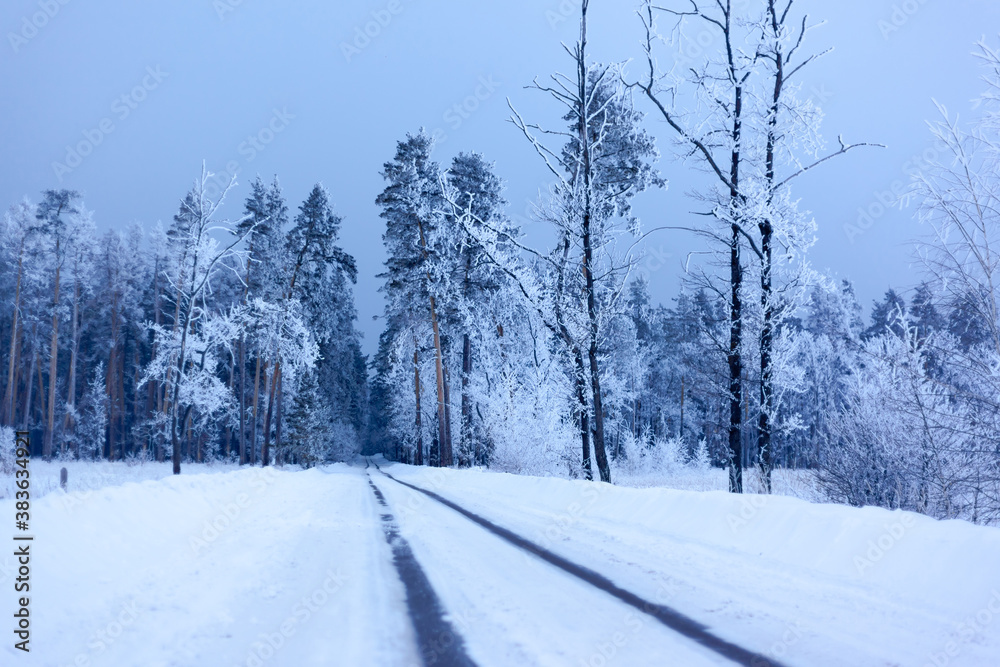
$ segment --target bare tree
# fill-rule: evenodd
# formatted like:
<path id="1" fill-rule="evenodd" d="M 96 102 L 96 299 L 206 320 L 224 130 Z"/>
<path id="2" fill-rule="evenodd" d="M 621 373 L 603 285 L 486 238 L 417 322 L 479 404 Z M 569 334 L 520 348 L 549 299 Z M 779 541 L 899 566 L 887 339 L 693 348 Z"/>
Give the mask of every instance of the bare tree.
<path id="1" fill-rule="evenodd" d="M 693 230 L 708 238 L 728 255 L 729 349 L 729 423 L 730 491 L 740 493 L 743 488 L 743 423 L 750 397 L 745 393 L 748 311 L 752 307 L 744 277 L 749 268 L 740 255 L 747 248 L 759 262 L 761 320 L 758 335 L 760 386 L 757 444 L 765 485 L 770 490 L 775 403 L 774 332 L 782 317 L 796 308 L 798 300 L 775 293 L 774 252 L 798 261 L 799 273 L 789 278 L 789 283 L 804 288 L 805 265 L 802 257 L 814 239 L 811 221 L 804 220 L 788 193 L 792 181 L 831 159 L 866 144 L 846 145 L 841 139 L 839 149 L 820 157 L 819 115 L 811 103 L 798 101 L 789 83 L 798 72 L 822 54 L 795 59 L 809 28 L 807 16 L 794 24 L 790 14 L 794 0 L 768 0 L 763 20 L 738 11 L 731 0 L 712 2 L 688 0 L 683 9 L 661 8 L 646 0 L 640 13 L 645 33 L 646 78 L 636 85 L 641 88 L 667 123 L 685 155 L 696 159 L 712 177 L 714 187 L 698 196 L 711 209 L 701 214 L 722 224 L 720 230 L 712 226 Z M 672 17 L 678 34 L 686 21 L 693 21 L 714 36 L 720 51 L 686 73 L 660 71 L 653 49 L 659 37 L 655 18 L 661 13 Z M 693 99 L 702 106 L 697 116 L 679 108 L 678 99 Z M 701 274 L 702 286 L 710 286 L 711 278 Z M 750 44 L 751 50 L 740 49 L 739 44 Z"/>

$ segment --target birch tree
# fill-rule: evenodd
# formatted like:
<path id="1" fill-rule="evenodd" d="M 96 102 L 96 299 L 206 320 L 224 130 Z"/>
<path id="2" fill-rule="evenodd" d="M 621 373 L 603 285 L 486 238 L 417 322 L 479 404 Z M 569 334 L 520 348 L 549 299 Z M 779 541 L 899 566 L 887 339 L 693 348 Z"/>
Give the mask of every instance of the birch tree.
<path id="1" fill-rule="evenodd" d="M 216 201 L 207 196 L 212 175 L 203 167 L 201 176 L 183 200 L 168 234 L 172 245 L 173 265 L 165 276 L 170 288 L 169 298 L 174 308 L 174 321 L 169 333 L 164 327 L 157 331 L 158 353 L 144 377 L 145 382 L 155 378 L 161 379 L 170 395 L 163 408 L 169 417 L 173 472 L 180 475 L 181 465 L 180 432 L 195 405 L 192 401 L 202 389 L 202 395 L 219 396 L 218 391 L 203 374 L 209 363 L 212 339 L 203 340 L 193 356 L 189 342 L 206 329 L 212 314 L 206 307 L 204 297 L 212 288 L 213 282 L 229 260 L 243 258 L 237 249 L 248 232 L 223 246 L 216 237 L 225 232 L 231 233 L 237 223 L 215 219 L 216 213 L 236 181 L 232 180 Z M 181 406 L 182 397 L 188 402 Z"/>

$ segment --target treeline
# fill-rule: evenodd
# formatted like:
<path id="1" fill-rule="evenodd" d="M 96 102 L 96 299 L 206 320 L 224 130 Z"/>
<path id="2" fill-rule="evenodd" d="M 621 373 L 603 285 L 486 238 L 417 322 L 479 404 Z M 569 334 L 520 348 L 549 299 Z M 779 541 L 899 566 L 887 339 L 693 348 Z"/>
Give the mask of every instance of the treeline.
<path id="1" fill-rule="evenodd" d="M 995 204 L 1000 135 L 996 103 L 1000 81 L 1000 55 L 982 45 L 990 86 L 981 120 L 967 131 L 946 117 L 933 130 L 952 155 L 916 177 L 908 198 L 922 203 L 920 217 L 934 234 L 921 248 L 926 280 L 908 307 L 892 292 L 865 322 L 851 286 L 816 273 L 807 257 L 818 227 L 792 196 L 796 179 L 868 143 L 825 149 L 818 130 L 822 113 L 787 80 L 814 59 L 800 49 L 808 25 L 769 0 L 762 11 L 696 2 L 676 11 L 646 3 L 641 14 L 647 56 L 645 78 L 632 83 L 624 66 L 595 64 L 587 57 L 587 2 L 583 1 L 578 42 L 568 49 L 573 70 L 530 86 L 550 97 L 558 119 L 552 126 L 531 122 L 512 109 L 511 121 L 555 180 L 536 205 L 531 224 L 546 225 L 554 242 L 547 248 L 531 248 L 506 213 L 502 180 L 482 154 L 464 152 L 443 166 L 433 159 L 433 141 L 422 131 L 404 138 L 382 172 L 387 186 L 376 202 L 386 223 L 385 326 L 373 364 L 371 446 L 399 460 L 425 465 L 485 465 L 516 472 L 544 472 L 610 481 L 614 466 L 665 451 L 728 468 L 730 491 L 742 492 L 747 468 L 757 488 L 769 491 L 774 467 L 814 470 L 820 486 L 834 501 L 905 508 L 941 516 L 993 521 L 1000 517 L 1000 330 L 998 326 Z M 631 210 L 635 195 L 666 185 L 655 167 L 659 154 L 635 100 L 641 98 L 707 181 L 693 196 L 699 213 L 688 226 L 670 221 L 645 232 Z M 649 234 L 691 230 L 707 241 L 705 252 L 685 250 L 683 289 L 672 307 L 652 306 L 638 248 Z M 679 25 L 693 21 L 719 38 L 681 75 L 660 69 L 658 20 Z"/>
<path id="2" fill-rule="evenodd" d="M 99 234 L 79 192 L 46 190 L 37 205 L 27 199 L 9 208 L 0 231 L 0 288 L 4 293 L 0 318 L 5 344 L 0 355 L 6 373 L 0 422 L 32 433 L 38 453 L 46 458 L 173 459 L 176 472 L 182 461 L 232 460 L 247 464 L 287 461 L 309 465 L 358 451 L 367 423 L 366 362 L 360 351 L 352 291 L 357 272 L 352 258 L 336 245 L 341 219 L 334 213 L 326 191 L 317 184 L 292 217 L 278 183 L 253 182 L 240 219 L 218 220 L 216 213 L 232 184 L 222 194 L 205 172 L 182 201 L 170 224 L 146 229 L 137 224 Z"/>

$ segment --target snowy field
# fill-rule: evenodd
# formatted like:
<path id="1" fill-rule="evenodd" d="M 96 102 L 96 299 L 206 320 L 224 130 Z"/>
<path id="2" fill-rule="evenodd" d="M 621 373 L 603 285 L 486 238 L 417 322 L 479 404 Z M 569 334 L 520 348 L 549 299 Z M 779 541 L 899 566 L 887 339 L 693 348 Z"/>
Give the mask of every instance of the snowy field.
<path id="1" fill-rule="evenodd" d="M 420 665 L 405 596 L 379 517 L 384 513 L 368 480 L 380 491 L 472 660 L 479 665 L 718 665 L 733 664 L 601 591 L 496 537 L 451 509 L 392 480 L 362 462 L 306 471 L 189 466 L 181 477 L 169 476 L 169 466 L 72 465 L 69 476 L 87 490 L 64 494 L 58 490 L 35 502 L 32 582 L 33 638 L 28 660 L 4 643 L 0 664 L 125 666 Z M 789 497 L 733 496 L 724 492 L 615 487 L 579 481 L 393 465 L 379 460 L 380 467 L 398 479 L 428 489 L 574 562 L 597 571 L 622 588 L 690 617 L 716 636 L 763 656 L 760 664 L 816 666 L 996 666 L 1000 658 L 1000 529 L 877 509 L 815 504 Z M 0 556 L 0 590 L 11 590 L 13 558 Z M 58 465 L 34 464 L 36 482 L 43 483 Z M 14 517 L 13 500 L 0 500 L 0 516 Z M 13 595 L 3 595 L 3 614 L 11 613 Z"/>
<path id="2" fill-rule="evenodd" d="M 63 462 L 38 460 L 31 461 L 31 483 L 33 496 L 37 498 L 48 494 L 60 488 L 60 470 L 65 467 L 68 474 L 67 490 L 72 494 L 85 494 L 91 491 L 111 486 L 119 486 L 126 483 L 163 479 L 172 476 L 172 463 L 145 462 L 141 463 L 110 462 L 103 460 L 96 462 L 68 461 Z M 183 473 L 206 474 L 232 472 L 240 469 L 237 464 L 216 463 L 209 464 L 185 464 Z M 0 475 L 0 499 L 11 498 L 16 490 L 13 476 Z"/>

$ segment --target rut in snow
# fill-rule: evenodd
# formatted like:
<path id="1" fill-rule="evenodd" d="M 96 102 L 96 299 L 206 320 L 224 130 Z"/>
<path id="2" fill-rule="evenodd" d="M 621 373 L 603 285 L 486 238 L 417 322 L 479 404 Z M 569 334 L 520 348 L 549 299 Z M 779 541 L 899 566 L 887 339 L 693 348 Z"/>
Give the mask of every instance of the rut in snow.
<path id="1" fill-rule="evenodd" d="M 385 498 L 369 477 L 368 483 L 381 506 L 386 510 L 380 515 L 386 539 L 392 551 L 394 565 L 406 591 L 407 607 L 417 638 L 421 659 L 426 667 L 477 667 L 466 652 L 463 639 L 445 618 L 443 606 L 406 540 L 399 533 L 398 526 Z"/>
<path id="2" fill-rule="evenodd" d="M 715 635 L 705 626 L 669 607 L 648 601 L 633 593 L 621 588 L 599 573 L 568 560 L 542 547 L 527 539 L 480 516 L 433 492 L 397 479 L 372 462 L 381 474 L 395 482 L 427 496 L 453 510 L 511 544 L 543 560 L 652 617 L 667 627 L 720 655 L 738 664 L 750 667 L 784 667 L 781 663 L 771 658 L 752 652 Z"/>

